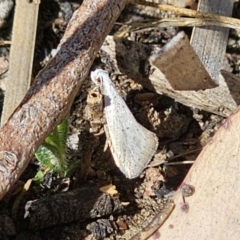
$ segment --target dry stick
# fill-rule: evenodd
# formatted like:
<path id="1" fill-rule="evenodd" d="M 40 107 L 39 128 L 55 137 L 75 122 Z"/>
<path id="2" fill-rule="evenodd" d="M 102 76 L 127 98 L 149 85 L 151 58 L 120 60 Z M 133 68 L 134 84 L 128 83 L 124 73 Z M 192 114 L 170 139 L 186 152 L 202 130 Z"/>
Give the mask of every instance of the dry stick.
<path id="1" fill-rule="evenodd" d="M 213 14 L 208 13 L 200 12 L 194 10 L 167 5 L 148 2 L 141 0 L 131 0 L 130 2 L 132 3 L 144 5 L 147 6 L 151 6 L 160 9 L 164 11 L 170 11 L 179 15 L 183 15 L 189 17 L 197 18 L 200 20 L 204 21 L 208 21 L 212 23 L 216 22 L 216 26 L 218 22 L 219 24 L 220 22 L 221 26 L 233 28 L 233 29 L 240 28 L 240 21 L 239 19 Z"/>
<path id="2" fill-rule="evenodd" d="M 139 20 L 126 24 L 127 25 L 131 26 L 128 30 L 134 31 L 146 28 L 153 27 L 193 27 L 210 26 L 229 27 L 227 28 L 239 29 L 240 25 L 237 26 L 230 23 L 224 23 L 218 20 L 210 18 L 203 18 L 205 19 L 199 18 L 190 18 L 180 17 L 178 18 L 168 18 L 155 21 L 150 20 L 142 21 L 144 20 Z"/>
<path id="3" fill-rule="evenodd" d="M 29 90 L 21 103 L 6 123 L 0 130 L 0 200 L 15 182 L 25 169 L 36 150 L 42 142 L 50 133 L 68 114 L 73 101 L 83 81 L 86 77 L 88 73 L 96 54 L 99 50 L 103 41 L 109 32 L 126 3 L 126 0 L 85 0 L 81 6 L 74 14 L 58 47 L 58 51 L 56 55 L 42 71 L 38 75 L 34 84 Z"/>
<path id="4" fill-rule="evenodd" d="M 7 41 L 4 40 L 0 40 L 0 46 L 5 45 L 11 45 L 12 42 L 10 41 L 5 40 Z"/>
<path id="5" fill-rule="evenodd" d="M 206 18 L 170 18 L 168 19 L 163 19 L 159 21 L 154 22 L 154 25 L 156 25 L 160 27 L 169 27 L 173 26 L 178 27 L 194 27 L 209 26 L 213 26 L 226 27 L 235 29 L 239 29 L 240 27 L 240 20 L 238 25 L 232 23 L 224 22 L 218 19 Z"/>

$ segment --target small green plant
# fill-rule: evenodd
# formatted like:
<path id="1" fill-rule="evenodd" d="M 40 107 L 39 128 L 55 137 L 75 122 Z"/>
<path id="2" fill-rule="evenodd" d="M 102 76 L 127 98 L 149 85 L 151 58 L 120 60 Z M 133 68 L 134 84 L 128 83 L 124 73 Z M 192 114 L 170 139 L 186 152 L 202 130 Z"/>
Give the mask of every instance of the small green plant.
<path id="1" fill-rule="evenodd" d="M 67 139 L 67 135 L 69 126 L 69 124 L 68 120 L 64 120 L 63 122 L 56 127 L 50 135 L 46 138 L 44 142 L 38 149 L 35 153 L 35 156 L 40 163 L 45 167 L 50 169 L 57 173 L 62 177 L 66 176 L 71 168 L 72 167 L 68 165 L 68 163 L 66 159 Z M 41 176 L 37 172 L 38 177 Z"/>

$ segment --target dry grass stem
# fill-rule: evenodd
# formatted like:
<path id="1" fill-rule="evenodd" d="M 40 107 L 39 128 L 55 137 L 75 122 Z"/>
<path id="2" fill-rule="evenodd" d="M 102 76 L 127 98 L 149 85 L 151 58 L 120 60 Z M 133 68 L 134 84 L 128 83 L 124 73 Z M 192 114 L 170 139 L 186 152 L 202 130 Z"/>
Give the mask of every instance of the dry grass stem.
<path id="1" fill-rule="evenodd" d="M 169 5 L 153 3 L 151 2 L 147 2 L 143 0 L 130 0 L 131 3 L 154 7 L 160 9 L 164 11 L 169 11 L 181 16 L 191 17 L 187 19 L 176 18 L 170 19 L 165 19 L 155 22 L 153 22 L 153 25 L 159 25 L 160 27 L 175 26 L 189 26 L 193 27 L 198 26 L 202 26 L 211 25 L 231 28 L 235 29 L 239 29 L 240 27 L 240 20 L 235 18 L 228 17 L 214 14 L 201 12 L 194 10 L 183 8 L 173 6 Z"/>

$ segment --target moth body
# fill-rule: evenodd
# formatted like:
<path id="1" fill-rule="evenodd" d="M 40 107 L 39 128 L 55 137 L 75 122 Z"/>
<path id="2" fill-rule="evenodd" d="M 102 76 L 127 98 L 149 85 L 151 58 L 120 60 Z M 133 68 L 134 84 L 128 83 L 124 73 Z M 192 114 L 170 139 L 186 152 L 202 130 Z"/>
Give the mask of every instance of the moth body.
<path id="1" fill-rule="evenodd" d="M 140 175 L 143 170 L 147 165 L 156 151 L 158 146 L 158 139 L 155 133 L 150 131 L 138 123 L 122 98 L 116 89 L 107 72 L 101 69 L 98 69 L 91 73 L 92 82 L 99 86 L 104 97 L 104 112 L 106 123 L 104 126 L 105 131 L 111 152 L 113 156 L 115 163 L 127 178 L 134 178 Z"/>

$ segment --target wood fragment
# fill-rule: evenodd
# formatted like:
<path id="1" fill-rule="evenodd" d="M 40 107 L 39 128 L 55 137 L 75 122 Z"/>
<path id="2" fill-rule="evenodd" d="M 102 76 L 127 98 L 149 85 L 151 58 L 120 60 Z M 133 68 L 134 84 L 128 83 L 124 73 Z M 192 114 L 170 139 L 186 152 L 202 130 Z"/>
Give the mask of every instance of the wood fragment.
<path id="1" fill-rule="evenodd" d="M 155 67 L 151 66 L 151 64 L 148 60 L 156 49 L 153 47 L 123 39 L 114 39 L 108 35 L 103 45 L 100 53 L 104 62 L 112 65 L 116 74 L 126 74 L 128 77 L 141 84 L 148 89 L 159 94 L 164 94 L 187 106 L 200 109 L 223 116 L 229 116 L 237 107 L 240 102 L 240 94 L 238 89 L 240 88 L 240 79 L 232 74 L 222 70 L 220 76 L 219 86 L 215 88 L 202 91 L 175 91 L 168 82 L 163 74 Z M 140 67 L 143 60 L 149 68 L 149 74 L 147 75 L 142 74 Z"/>
<path id="2" fill-rule="evenodd" d="M 155 54 L 150 57 L 150 61 L 157 69 L 163 73 L 166 79 L 175 90 L 196 90 L 194 91 L 209 89 L 217 86 L 217 84 L 213 81 L 208 73 L 205 69 L 204 66 L 200 60 L 191 46 L 187 36 L 184 32 L 180 32 L 170 40 L 159 52 Z"/>
<path id="3" fill-rule="evenodd" d="M 83 81 L 87 76 L 92 63 L 106 36 L 111 29 L 127 1 L 125 0 L 86 0 L 74 14 L 58 47 L 56 55 L 48 64 L 37 76 L 34 83 L 28 91 L 23 100 L 5 124 L 0 130 L 0 200 L 26 168 L 36 150 L 53 129 L 68 115 L 73 101 Z"/>
<path id="4" fill-rule="evenodd" d="M 194 27 L 191 37 L 190 42 L 192 46 L 195 51 L 211 77 L 217 84 L 219 80 L 219 73 L 223 63 L 228 39 L 228 35 L 229 29 L 217 26 L 205 26 L 204 28 L 200 27 Z M 233 7 L 233 1 L 229 0 L 221 0 L 217 1 L 213 0 L 200 0 L 198 4 L 198 12 L 204 12 L 218 14 L 229 16 L 231 15 Z"/>
<path id="5" fill-rule="evenodd" d="M 151 2 L 147 2 L 143 0 L 133 0 L 130 2 L 134 3 L 150 6 L 160 9 L 164 11 L 171 11 L 177 14 L 195 18 L 199 21 L 219 22 L 225 27 L 213 26 L 209 26 L 202 28 L 194 27 L 190 42 L 212 79 L 218 84 L 219 78 L 219 73 L 222 66 L 223 61 L 227 43 L 228 35 L 228 29 L 224 26 L 232 26 L 233 28 L 240 27 L 240 20 L 232 18 L 223 16 L 223 15 L 230 16 L 232 12 L 233 6 L 233 1 L 224 1 L 226 0 L 216 1 L 200 0 L 198 4 L 198 11 L 176 7 L 168 5 L 159 4 Z"/>
<path id="6" fill-rule="evenodd" d="M 16 3 L 11 44 L 10 54 L 10 58 L 9 73 L 7 79 L 5 82 L 6 87 L 5 91 L 5 95 L 3 108 L 3 112 L 1 118 L 1 125 L 3 125 L 14 110 L 21 101 L 25 95 L 27 91 L 30 86 L 31 80 L 33 59 L 38 16 L 39 5 L 34 3 L 30 3 L 26 0 L 18 0 Z"/>

